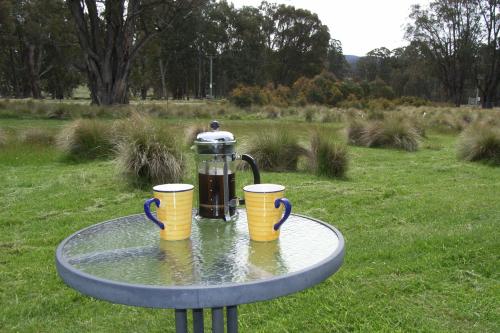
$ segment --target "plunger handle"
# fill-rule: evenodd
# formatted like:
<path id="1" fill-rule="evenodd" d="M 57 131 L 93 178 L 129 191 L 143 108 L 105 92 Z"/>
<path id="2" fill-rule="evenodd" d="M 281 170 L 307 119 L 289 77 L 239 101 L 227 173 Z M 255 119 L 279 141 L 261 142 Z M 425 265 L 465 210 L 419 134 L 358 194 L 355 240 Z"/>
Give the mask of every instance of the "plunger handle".
<path id="1" fill-rule="evenodd" d="M 241 157 L 241 159 L 249 164 L 251 168 L 253 175 L 254 180 L 254 184 L 260 184 L 261 182 L 259 169 L 253 157 L 247 154 L 242 154 Z"/>
<path id="2" fill-rule="evenodd" d="M 253 175 L 254 180 L 254 184 L 260 184 L 261 182 L 259 169 L 256 163 L 254 158 L 250 155 L 246 154 L 242 154 L 240 159 L 246 162 L 250 165 Z M 245 205 L 245 200 L 240 198 L 239 203 L 241 205 Z"/>

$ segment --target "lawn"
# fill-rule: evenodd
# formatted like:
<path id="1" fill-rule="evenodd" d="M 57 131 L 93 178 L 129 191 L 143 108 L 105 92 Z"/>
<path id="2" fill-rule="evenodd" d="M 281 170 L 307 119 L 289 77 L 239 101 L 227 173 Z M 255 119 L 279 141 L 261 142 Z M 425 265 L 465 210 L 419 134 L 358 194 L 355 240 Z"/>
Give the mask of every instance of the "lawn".
<path id="1" fill-rule="evenodd" d="M 262 174 L 263 181 L 284 184 L 295 211 L 321 219 L 337 227 L 346 238 L 346 260 L 338 273 L 313 288 L 271 301 L 239 306 L 239 326 L 241 332 L 313 332 L 354 331 L 497 332 L 500 325 L 499 227 L 500 217 L 500 169 L 479 163 L 460 162 L 456 157 L 456 135 L 431 132 L 418 152 L 410 153 L 396 150 L 350 147 L 351 161 L 347 179 L 339 180 L 319 178 L 306 172 Z M 0 322 L 0 331 L 11 332 L 157 332 L 174 332 L 174 316 L 171 310 L 146 309 L 112 304 L 85 296 L 66 286 L 57 275 L 54 262 L 55 249 L 62 240 L 75 231 L 104 220 L 141 212 L 143 201 L 150 196 L 150 192 L 129 187 L 117 173 L 113 161 L 103 160 L 82 163 L 68 162 L 55 148 L 12 144 L 0 149 Z M 321 124 L 273 120 L 226 120 L 222 126 L 243 140 L 255 129 L 271 130 L 274 126 L 286 126 L 306 139 L 310 129 L 318 126 L 336 132 L 343 126 L 337 123 Z M 30 127 L 43 127 L 55 131 L 67 122 L 55 120 L 0 119 L 0 126 L 10 132 Z M 186 122 L 180 119 L 161 120 L 180 134 Z M 237 178 L 238 189 L 250 182 L 251 173 L 240 171 Z M 189 173 L 184 181 L 193 182 L 194 175 Z"/>

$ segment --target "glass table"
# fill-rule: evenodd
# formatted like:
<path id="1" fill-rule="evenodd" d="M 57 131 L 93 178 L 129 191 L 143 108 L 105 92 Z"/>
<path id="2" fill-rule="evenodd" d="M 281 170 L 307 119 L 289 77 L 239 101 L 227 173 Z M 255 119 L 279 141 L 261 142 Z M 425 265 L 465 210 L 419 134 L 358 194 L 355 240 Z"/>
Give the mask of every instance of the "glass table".
<path id="1" fill-rule="evenodd" d="M 79 231 L 65 239 L 58 247 L 56 253 L 56 264 L 59 275 L 66 284 L 84 294 L 107 301 L 134 306 L 175 309 L 176 332 L 187 332 L 187 309 L 193 309 L 193 332 L 203 332 L 203 309 L 211 308 L 212 332 L 224 332 L 224 306 L 226 310 L 227 332 L 238 332 L 237 305 L 272 299 L 305 289 L 321 282 L 336 272 L 342 264 L 344 255 L 344 240 L 342 234 L 332 226 L 310 217 L 293 214 L 282 227 L 279 240 L 271 242 L 254 242 L 249 239 L 247 227 L 245 209 L 238 209 L 238 219 L 234 222 L 193 220 L 192 234 L 190 239 L 182 241 L 164 241 L 159 238 L 159 229 L 142 214 L 127 216 L 93 225 Z"/>

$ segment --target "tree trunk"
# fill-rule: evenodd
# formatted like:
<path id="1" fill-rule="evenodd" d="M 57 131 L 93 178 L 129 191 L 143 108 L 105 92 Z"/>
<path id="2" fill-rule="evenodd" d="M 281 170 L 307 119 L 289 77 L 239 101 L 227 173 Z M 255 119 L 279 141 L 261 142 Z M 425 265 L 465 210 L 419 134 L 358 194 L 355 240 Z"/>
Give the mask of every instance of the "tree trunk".
<path id="1" fill-rule="evenodd" d="M 29 75 L 31 94 L 34 99 L 41 99 L 41 91 L 40 87 L 39 80 L 36 56 L 36 46 L 30 43 L 27 47 L 28 54 L 27 55 L 28 73 Z"/>
<path id="2" fill-rule="evenodd" d="M 481 94 L 481 105 L 483 109 L 490 109 L 494 107 L 496 95 L 495 90 L 491 89 L 488 89 L 488 90 Z"/>
<path id="3" fill-rule="evenodd" d="M 160 71 L 162 90 L 162 94 L 161 98 L 163 99 L 167 98 L 167 92 L 165 78 L 166 73 L 166 69 L 163 63 L 162 59 L 160 59 L 159 62 Z"/>
<path id="4" fill-rule="evenodd" d="M 192 6 L 192 1 L 174 1 L 171 10 L 169 20 L 165 20 L 161 26 L 156 25 L 155 29 L 144 29 L 141 34 L 137 34 L 137 17 L 148 7 L 140 0 L 118 1 L 104 1 L 105 9 L 101 10 L 98 6 L 96 0 L 67 0 L 66 2 L 74 19 L 78 37 L 85 61 L 87 75 L 93 103 L 101 105 L 123 104 L 128 103 L 128 80 L 132 62 L 139 52 L 153 36 L 172 23 L 174 18 L 179 17 L 178 12 L 183 6 L 188 5 L 184 10 Z M 150 5 L 150 10 L 156 6 Z"/>
<path id="5" fill-rule="evenodd" d="M 19 99 L 20 95 L 20 91 L 19 82 L 17 76 L 16 62 L 14 57 L 13 50 L 11 47 L 9 51 L 10 61 L 10 65 L 12 73 L 12 77 L 11 81 L 12 81 L 14 97 Z"/>

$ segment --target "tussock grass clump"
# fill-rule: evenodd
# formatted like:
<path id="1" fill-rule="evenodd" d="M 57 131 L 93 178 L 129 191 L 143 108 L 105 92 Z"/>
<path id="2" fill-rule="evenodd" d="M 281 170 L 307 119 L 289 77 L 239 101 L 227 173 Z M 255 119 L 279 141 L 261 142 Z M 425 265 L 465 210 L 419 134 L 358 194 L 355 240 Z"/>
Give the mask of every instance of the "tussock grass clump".
<path id="1" fill-rule="evenodd" d="M 468 124 L 467 122 L 463 120 L 460 114 L 447 111 L 442 111 L 440 112 L 436 112 L 432 114 L 428 121 L 430 126 L 437 130 L 441 131 L 450 132 L 459 132 L 463 130 Z"/>
<path id="2" fill-rule="evenodd" d="M 309 107 L 305 109 L 304 114 L 304 118 L 306 122 L 312 122 L 314 120 L 315 112 L 316 114 L 316 109 L 312 107 Z"/>
<path id="3" fill-rule="evenodd" d="M 123 134 L 119 140 L 117 146 L 117 165 L 120 172 L 125 175 L 131 184 L 141 187 L 167 183 L 175 183 L 180 182 L 184 174 L 185 166 L 185 162 L 182 153 L 182 146 L 178 144 L 174 136 L 168 128 L 157 125 L 149 118 L 143 116 L 133 115 L 131 118 L 123 122 L 121 127 Z"/>
<path id="4" fill-rule="evenodd" d="M 457 148 L 459 158 L 466 161 L 483 161 L 495 165 L 500 165 L 500 127 L 491 125 L 487 123 L 476 123 L 469 126 L 460 136 Z"/>
<path id="5" fill-rule="evenodd" d="M 78 160 L 83 159 L 93 159 L 109 157 L 113 154 L 112 132 L 110 126 L 101 121 L 86 119 L 79 119 L 66 126 L 60 133 L 56 139 L 57 145 L 69 158 Z"/>
<path id="6" fill-rule="evenodd" d="M 262 107 L 262 110 L 265 115 L 266 118 L 271 119 L 276 119 L 281 117 L 281 109 L 275 106 L 269 105 Z"/>
<path id="7" fill-rule="evenodd" d="M 340 122 L 344 121 L 345 116 L 343 111 L 337 108 L 329 108 L 331 109 L 327 109 L 321 110 L 321 114 L 320 121 L 324 123 L 329 122 Z"/>
<path id="8" fill-rule="evenodd" d="M 21 142 L 25 144 L 34 145 L 44 145 L 49 146 L 55 143 L 55 138 L 53 134 L 46 130 L 38 128 L 31 128 L 22 132 L 19 137 Z"/>
<path id="9" fill-rule="evenodd" d="M 292 135 L 285 129 L 280 128 L 276 128 L 273 130 L 259 133 L 246 140 L 246 144 L 244 150 L 255 159 L 260 169 L 267 171 L 293 171 L 297 170 L 298 159 L 306 154 L 306 150 L 298 143 L 298 138 Z"/>
<path id="10" fill-rule="evenodd" d="M 209 131 L 208 127 L 204 125 L 198 124 L 194 125 L 192 125 L 186 128 L 185 133 L 185 145 L 189 147 L 193 145 L 196 138 L 199 133 L 205 132 Z"/>
<path id="11" fill-rule="evenodd" d="M 366 125 L 366 122 L 358 119 L 354 119 L 356 120 L 351 121 L 346 130 L 348 144 L 355 145 L 361 146 L 363 145 L 362 138 Z"/>
<path id="12" fill-rule="evenodd" d="M 56 105 L 49 108 L 46 112 L 45 109 L 40 107 L 39 112 L 40 113 L 45 113 L 47 118 L 50 119 L 59 119 L 57 120 L 67 119 L 71 118 L 71 113 L 70 109 L 71 107 L 75 108 L 74 106 L 61 104 L 62 105 Z"/>
<path id="13" fill-rule="evenodd" d="M 311 145 L 309 155 L 311 169 L 318 175 L 334 178 L 344 178 L 348 167 L 349 159 L 347 147 L 343 144 L 335 142 L 331 139 L 322 135 L 318 132 L 315 132 L 311 139 Z"/>
<path id="14" fill-rule="evenodd" d="M 369 122 L 362 134 L 361 141 L 366 147 L 383 147 L 401 149 L 408 151 L 414 151 L 418 150 L 419 144 L 421 137 L 415 127 L 406 120 L 399 118 L 392 117 L 379 121 Z"/>
<path id="15" fill-rule="evenodd" d="M 421 137 L 418 130 L 408 121 L 399 117 L 388 117 L 383 120 L 370 121 L 366 122 L 353 122 L 347 129 L 348 140 L 350 144 L 358 145 L 368 147 L 380 147 L 402 149 L 408 151 L 414 151 L 418 150 L 419 144 Z"/>

